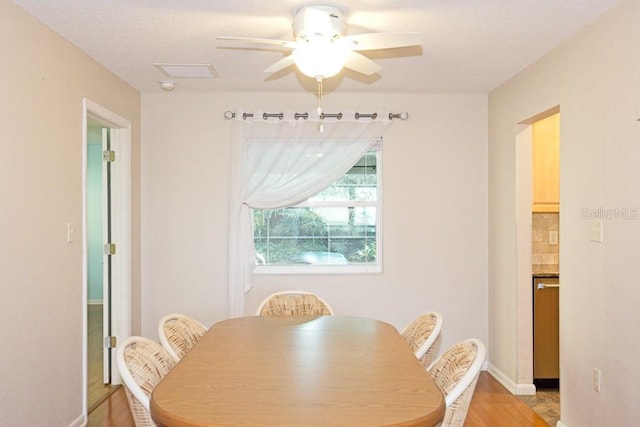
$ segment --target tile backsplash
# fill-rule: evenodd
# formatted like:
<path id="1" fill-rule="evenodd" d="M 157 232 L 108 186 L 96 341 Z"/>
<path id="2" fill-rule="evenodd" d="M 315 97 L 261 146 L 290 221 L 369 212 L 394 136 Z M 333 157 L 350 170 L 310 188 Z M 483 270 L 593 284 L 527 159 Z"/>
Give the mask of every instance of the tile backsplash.
<path id="1" fill-rule="evenodd" d="M 532 269 L 534 274 L 551 273 L 557 274 L 559 270 L 559 213 L 532 213 Z"/>

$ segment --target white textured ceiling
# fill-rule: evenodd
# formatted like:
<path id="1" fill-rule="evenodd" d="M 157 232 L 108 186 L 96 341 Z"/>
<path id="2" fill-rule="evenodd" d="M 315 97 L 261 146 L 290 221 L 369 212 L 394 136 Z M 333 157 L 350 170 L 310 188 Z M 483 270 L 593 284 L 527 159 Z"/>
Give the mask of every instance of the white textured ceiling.
<path id="1" fill-rule="evenodd" d="M 77 46 L 142 93 L 160 91 L 158 82 L 166 77 L 154 67 L 153 63 L 211 63 L 219 73 L 218 79 L 177 79 L 176 91 L 205 92 L 234 91 L 282 91 L 315 90 L 315 81 L 300 74 L 293 66 L 273 76 L 263 73 L 263 69 L 284 56 L 283 51 L 251 48 L 229 48 L 240 45 L 215 40 L 219 35 L 291 39 L 292 10 L 306 1 L 284 0 L 12 0 L 18 5 Z M 364 52 L 383 67 L 377 75 L 367 77 L 347 70 L 324 82 L 325 91 L 422 92 L 486 92 L 496 87 L 548 52 L 615 5 L 620 0 L 345 0 L 339 3 L 348 10 L 349 34 L 388 31 L 418 31 L 424 35 L 423 47 Z"/>

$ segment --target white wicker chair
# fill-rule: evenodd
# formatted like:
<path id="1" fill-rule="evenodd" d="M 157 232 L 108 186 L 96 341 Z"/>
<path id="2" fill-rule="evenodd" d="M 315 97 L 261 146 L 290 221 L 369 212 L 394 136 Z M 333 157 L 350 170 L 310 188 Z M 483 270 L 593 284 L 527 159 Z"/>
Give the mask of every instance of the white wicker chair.
<path id="1" fill-rule="evenodd" d="M 421 362 L 425 368 L 430 365 L 433 357 L 437 352 L 440 341 L 440 334 L 443 324 L 443 318 L 441 314 L 435 311 L 431 311 L 420 315 L 415 319 L 403 330 L 402 335 L 404 339 L 416 356 Z"/>
<path id="2" fill-rule="evenodd" d="M 484 344 L 476 339 L 468 339 L 456 343 L 431 364 L 427 369 L 445 396 L 446 412 L 441 427 L 462 427 L 464 423 L 482 365 L 485 359 L 486 352 Z"/>
<path id="3" fill-rule="evenodd" d="M 159 322 L 158 331 L 160 343 L 176 362 L 180 360 L 207 331 L 206 327 L 196 320 L 183 314 L 172 313 L 163 317 Z"/>
<path id="4" fill-rule="evenodd" d="M 175 365 L 174 360 L 160 344 L 144 337 L 135 336 L 128 338 L 116 348 L 116 362 L 125 386 L 125 391 L 134 422 L 137 427 L 157 426 L 150 417 L 150 395 L 154 388 Z"/>
<path id="5" fill-rule="evenodd" d="M 328 303 L 318 296 L 309 292 L 297 290 L 288 290 L 275 293 L 264 299 L 258 307 L 256 314 L 260 316 L 306 315 L 310 316 L 321 315 L 333 315 L 334 313 Z"/>

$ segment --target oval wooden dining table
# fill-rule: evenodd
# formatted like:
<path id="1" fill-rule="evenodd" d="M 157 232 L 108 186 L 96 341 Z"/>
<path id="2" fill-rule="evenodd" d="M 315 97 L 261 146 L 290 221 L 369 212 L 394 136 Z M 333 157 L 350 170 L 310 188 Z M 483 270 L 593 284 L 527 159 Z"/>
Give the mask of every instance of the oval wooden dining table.
<path id="1" fill-rule="evenodd" d="M 214 324 L 194 347 L 154 389 L 150 404 L 151 416 L 158 425 L 170 427 L 192 426 L 404 426 L 434 426 L 443 420 L 445 408 L 443 395 L 393 326 L 385 322 L 364 318 L 340 316 L 300 317 L 293 316 L 273 317 L 251 316 L 231 319 Z"/>

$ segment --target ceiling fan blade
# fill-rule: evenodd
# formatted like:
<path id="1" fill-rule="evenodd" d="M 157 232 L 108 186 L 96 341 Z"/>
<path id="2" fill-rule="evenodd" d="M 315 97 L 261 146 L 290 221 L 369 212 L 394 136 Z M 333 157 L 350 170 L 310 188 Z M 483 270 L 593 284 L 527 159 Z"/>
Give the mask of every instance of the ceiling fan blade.
<path id="1" fill-rule="evenodd" d="M 289 55 L 274 63 L 263 71 L 266 73 L 273 73 L 277 72 L 294 64 L 294 59 L 292 55 Z"/>
<path id="2" fill-rule="evenodd" d="M 235 41 L 245 43 L 268 44 L 272 45 L 276 45 L 285 48 L 289 49 L 293 49 L 297 47 L 297 42 L 293 41 L 282 40 L 261 38 L 242 37 L 224 36 L 218 36 L 217 39 L 220 40 Z"/>
<path id="3" fill-rule="evenodd" d="M 344 67 L 366 75 L 371 75 L 376 73 L 381 70 L 382 67 L 370 59 L 365 56 L 354 51 L 351 51 L 348 56 L 346 61 Z"/>
<path id="4" fill-rule="evenodd" d="M 342 38 L 346 41 L 352 43 L 354 50 L 360 51 L 365 50 L 386 49 L 411 46 L 422 45 L 423 40 L 422 33 L 416 32 L 385 32 L 383 33 L 369 33 L 346 36 Z"/>

